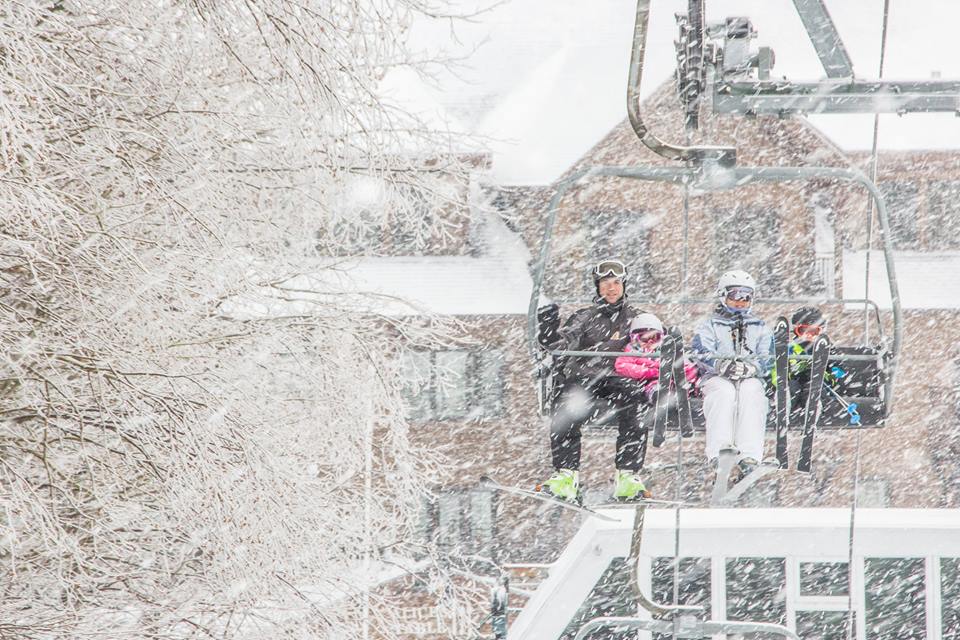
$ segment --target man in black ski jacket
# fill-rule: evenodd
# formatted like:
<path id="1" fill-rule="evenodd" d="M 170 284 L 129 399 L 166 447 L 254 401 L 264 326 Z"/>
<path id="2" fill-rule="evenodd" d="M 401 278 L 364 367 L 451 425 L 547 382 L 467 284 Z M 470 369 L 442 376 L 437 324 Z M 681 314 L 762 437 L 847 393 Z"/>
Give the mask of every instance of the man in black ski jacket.
<path id="1" fill-rule="evenodd" d="M 582 427 L 593 414 L 595 400 L 610 401 L 617 410 L 618 434 L 616 446 L 616 465 L 615 498 L 636 499 L 648 493 L 639 476 L 646 452 L 647 428 L 640 420 L 639 411 L 643 391 L 640 382 L 616 375 L 611 357 L 568 356 L 555 359 L 553 411 L 550 438 L 554 475 L 544 483 L 555 497 L 572 501 L 580 501 L 579 474 Z M 537 312 L 539 327 L 538 341 L 543 348 L 550 350 L 621 352 L 628 343 L 630 322 L 641 312 L 626 303 L 627 268 L 619 260 L 603 260 L 592 271 L 596 294 L 593 305 L 575 311 L 561 327 L 558 306 L 553 304 L 540 307 Z"/>

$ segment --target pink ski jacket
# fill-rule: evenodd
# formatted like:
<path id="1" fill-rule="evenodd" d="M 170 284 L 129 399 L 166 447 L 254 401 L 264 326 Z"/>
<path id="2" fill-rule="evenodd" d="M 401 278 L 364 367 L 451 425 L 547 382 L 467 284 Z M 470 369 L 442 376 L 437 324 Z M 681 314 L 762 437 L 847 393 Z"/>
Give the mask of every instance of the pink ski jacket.
<path id="1" fill-rule="evenodd" d="M 621 356 L 616 359 L 614 365 L 615 371 L 622 376 L 638 380 L 654 381 L 658 380 L 660 363 L 659 358 L 652 358 L 641 356 Z M 698 377 L 698 369 L 693 363 L 684 362 L 684 373 L 689 383 L 695 383 Z M 628 353 L 632 352 L 629 344 L 624 350 Z"/>

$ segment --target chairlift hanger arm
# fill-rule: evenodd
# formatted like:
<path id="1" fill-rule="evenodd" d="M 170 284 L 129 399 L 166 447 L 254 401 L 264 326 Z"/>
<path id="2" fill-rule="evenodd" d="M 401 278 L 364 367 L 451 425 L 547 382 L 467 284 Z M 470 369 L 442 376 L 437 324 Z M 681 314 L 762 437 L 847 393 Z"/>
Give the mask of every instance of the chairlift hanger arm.
<path id="1" fill-rule="evenodd" d="M 652 615 L 673 615 L 687 613 L 687 614 L 703 612 L 704 607 L 696 605 L 672 605 L 660 604 L 653 601 L 642 591 L 640 584 L 640 578 L 638 568 L 641 552 L 643 527 L 646 505 L 638 504 L 635 509 L 635 515 L 631 537 L 630 552 L 627 562 L 630 568 L 630 583 L 632 592 L 638 606 L 643 608 Z"/>
<path id="2" fill-rule="evenodd" d="M 640 89 L 645 51 L 646 37 L 649 20 L 649 8 L 650 0 L 638 0 L 637 4 L 635 26 L 631 52 L 627 93 L 627 109 L 629 120 L 634 131 L 642 143 L 657 155 L 672 160 L 699 163 L 709 160 L 726 167 L 734 166 L 736 158 L 736 151 L 734 147 L 709 146 L 684 146 L 667 143 L 651 132 L 644 122 L 640 110 Z"/>

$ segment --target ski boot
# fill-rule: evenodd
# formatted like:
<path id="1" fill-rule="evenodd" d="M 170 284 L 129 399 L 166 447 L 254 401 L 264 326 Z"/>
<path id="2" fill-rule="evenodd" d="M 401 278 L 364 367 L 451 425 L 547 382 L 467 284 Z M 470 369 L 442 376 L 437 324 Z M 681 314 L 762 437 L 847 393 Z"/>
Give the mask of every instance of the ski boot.
<path id="1" fill-rule="evenodd" d="M 732 480 L 734 484 L 741 481 L 745 477 L 756 469 L 759 463 L 754 459 L 749 457 L 745 457 L 739 461 L 734 469 Z"/>
<path id="2" fill-rule="evenodd" d="M 617 470 L 615 480 L 614 492 L 613 496 L 615 500 L 625 502 L 642 500 L 651 497 L 651 492 L 647 490 L 638 473 L 638 472 L 626 470 Z"/>
<path id="3" fill-rule="evenodd" d="M 541 492 L 545 489 L 550 496 L 557 499 L 578 504 L 582 504 L 582 495 L 579 480 L 579 473 L 577 470 L 563 469 L 559 469 L 547 480 L 542 485 L 537 485 L 536 490 Z"/>

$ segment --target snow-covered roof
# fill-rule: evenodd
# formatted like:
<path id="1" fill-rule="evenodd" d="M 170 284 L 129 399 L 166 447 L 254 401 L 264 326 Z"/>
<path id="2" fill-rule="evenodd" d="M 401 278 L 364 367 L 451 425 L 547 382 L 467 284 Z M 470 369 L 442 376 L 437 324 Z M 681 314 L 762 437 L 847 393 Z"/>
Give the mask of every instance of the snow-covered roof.
<path id="1" fill-rule="evenodd" d="M 474 237 L 480 255 L 357 257 L 318 259 L 305 272 L 267 290 L 256 299 L 233 300 L 222 312 L 236 317 L 255 318 L 329 313 L 333 310 L 393 316 L 433 315 L 526 315 L 532 288 L 532 280 L 528 266 L 530 253 L 518 235 L 508 229 L 502 219 L 492 211 L 479 212 Z"/>
<path id="2" fill-rule="evenodd" d="M 363 294 L 364 301 L 357 300 L 358 305 L 370 304 L 369 310 L 388 316 L 404 316 L 428 314 L 451 315 L 506 315 L 527 313 L 532 281 L 524 265 L 518 265 L 500 256 L 479 257 L 453 256 L 422 257 L 366 257 L 340 260 L 315 274 L 300 276 L 285 283 L 289 288 L 322 291 L 335 290 Z M 285 307 L 285 313 L 298 313 L 295 307 Z M 313 305 L 306 303 L 301 310 L 306 313 Z"/>
<path id="3" fill-rule="evenodd" d="M 899 115 L 881 113 L 878 128 L 878 148 L 885 151 L 914 151 L 943 150 L 960 151 L 960 119 L 953 114 L 941 113 Z M 843 151 L 869 151 L 872 147 L 874 116 L 870 114 L 834 114 L 830 115 L 810 115 L 806 119 Z"/>
<path id="4" fill-rule="evenodd" d="M 894 259 L 896 276 L 902 309 L 960 309 L 960 252 L 928 252 L 894 251 Z M 843 297 L 848 298 L 863 298 L 864 294 L 866 251 L 843 251 Z M 883 253 L 878 250 L 870 251 L 870 272 L 869 297 L 883 309 L 891 308 L 889 287 Z"/>

